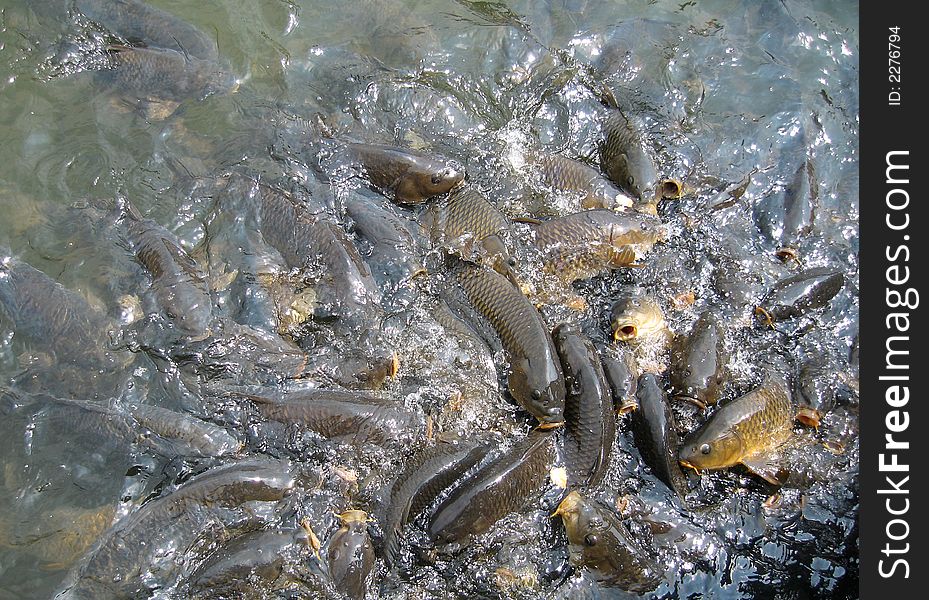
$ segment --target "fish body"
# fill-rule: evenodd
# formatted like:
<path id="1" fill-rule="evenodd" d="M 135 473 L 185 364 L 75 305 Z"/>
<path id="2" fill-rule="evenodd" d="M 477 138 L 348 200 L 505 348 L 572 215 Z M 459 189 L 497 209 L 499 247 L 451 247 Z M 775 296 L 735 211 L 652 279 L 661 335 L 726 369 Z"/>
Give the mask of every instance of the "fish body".
<path id="1" fill-rule="evenodd" d="M 777 376 L 769 376 L 761 386 L 718 408 L 703 425 L 688 436 L 681 448 L 679 458 L 681 464 L 698 470 L 727 468 L 740 463 L 772 482 L 778 482 L 776 466 L 769 461 L 770 456 L 791 437 L 794 414 L 791 395 L 785 383 Z"/>
<path id="2" fill-rule="evenodd" d="M 818 197 L 818 188 L 816 184 L 813 163 L 808 159 L 802 162 L 795 172 L 789 184 L 777 193 L 773 193 L 761 200 L 755 212 L 755 219 L 761 232 L 773 242 L 788 245 L 795 245 L 813 228 Z"/>
<path id="3" fill-rule="evenodd" d="M 370 270 L 345 232 L 336 224 L 321 216 L 321 208 L 314 208 L 281 189 L 261 184 L 259 195 L 259 227 L 264 240 L 278 250 L 290 268 L 301 270 L 311 283 L 314 299 L 311 311 L 313 318 L 324 321 L 337 320 L 353 331 L 379 324 L 381 318 L 380 293 Z"/>
<path id="4" fill-rule="evenodd" d="M 471 304 L 491 325 L 501 340 L 509 362 L 508 388 L 513 397 L 527 410 L 542 422 L 559 422 L 563 419 L 565 390 L 564 380 L 548 327 L 544 323 L 538 311 L 515 285 L 498 272 L 464 261 L 459 261 L 454 268 L 455 278 Z"/>
<path id="5" fill-rule="evenodd" d="M 205 273 L 193 258 L 181 247 L 178 239 L 163 227 L 150 219 L 144 219 L 130 206 L 125 219 L 127 236 L 137 260 L 151 276 L 151 289 L 161 310 L 178 331 L 185 335 L 202 337 L 208 330 L 212 319 L 212 301 Z"/>
<path id="6" fill-rule="evenodd" d="M 526 506 L 539 494 L 554 461 L 553 432 L 537 430 L 488 462 L 480 466 L 466 479 L 453 489 L 432 513 L 428 529 L 430 538 L 442 544 L 466 545 L 471 538 L 484 532 L 503 517 Z"/>
<path id="7" fill-rule="evenodd" d="M 611 392 L 615 409 L 621 415 L 637 409 L 638 403 L 636 396 L 636 371 L 631 354 L 627 352 L 619 353 L 613 348 L 600 347 L 599 351 L 602 367 Z"/>
<path id="8" fill-rule="evenodd" d="M 570 492 L 560 504 L 555 514 L 561 517 L 565 527 L 569 544 L 570 560 L 574 566 L 587 568 L 598 582 L 607 587 L 617 587 L 626 591 L 642 594 L 654 590 L 660 584 L 660 572 L 658 566 L 634 538 L 613 511 L 585 497 L 576 490 Z"/>
<path id="9" fill-rule="evenodd" d="M 686 399 L 703 407 L 717 402 L 728 357 L 724 343 L 724 332 L 718 320 L 711 313 L 704 313 L 695 323 L 690 333 L 679 337 L 673 343 L 671 353 L 671 378 L 672 392 L 675 397 Z"/>
<path id="10" fill-rule="evenodd" d="M 645 148 L 641 135 L 620 110 L 611 110 L 602 125 L 604 139 L 600 148 L 600 158 L 601 166 L 611 180 L 635 199 L 646 200 L 649 193 L 654 191 L 658 182 L 658 175 L 653 161 Z"/>
<path id="11" fill-rule="evenodd" d="M 283 571 L 285 561 L 284 552 L 295 543 L 293 532 L 257 531 L 238 536 L 222 546 L 201 566 L 189 578 L 191 590 L 213 597 L 218 593 L 233 596 L 244 595 L 253 590 L 255 579 L 267 584 L 278 578 Z"/>
<path id="12" fill-rule="evenodd" d="M 580 212 L 546 221 L 534 227 L 535 244 L 543 254 L 546 270 L 557 275 L 567 282 L 591 277 L 604 271 L 630 265 L 647 252 L 660 237 L 660 221 L 653 216 L 636 213 L 619 213 L 609 210 L 600 209 Z"/>
<path id="13" fill-rule="evenodd" d="M 395 564 L 399 557 L 401 541 L 400 535 L 405 525 L 416 518 L 446 490 L 460 480 L 468 470 L 475 466 L 485 456 L 489 449 L 479 444 L 464 443 L 441 443 L 421 451 L 411 459 L 404 471 L 396 480 L 391 488 L 384 523 L 384 558 L 388 566 Z"/>
<path id="14" fill-rule="evenodd" d="M 366 583 L 375 561 L 374 549 L 367 528 L 367 513 L 360 510 L 351 510 L 339 515 L 341 526 L 329 542 L 327 554 L 330 575 L 336 588 L 354 600 L 360 600 L 365 597 Z"/>
<path id="15" fill-rule="evenodd" d="M 432 204 L 421 215 L 420 222 L 434 244 L 438 244 L 456 251 L 464 258 L 490 266 L 505 275 L 509 275 L 511 270 L 509 251 L 504 241 L 511 233 L 511 225 L 508 219 L 498 210 L 473 186 L 464 186 L 452 191 L 446 201 Z"/>
<path id="16" fill-rule="evenodd" d="M 580 333 L 578 327 L 568 324 L 562 324 L 555 328 L 553 337 L 562 365 L 566 383 L 565 422 L 563 441 L 568 484 L 572 489 L 594 487 L 601 481 L 607 470 L 616 433 L 616 418 L 613 408 L 613 400 L 596 349 L 591 341 Z"/>
<path id="17" fill-rule="evenodd" d="M 686 494 L 688 487 L 687 480 L 678 463 L 677 457 L 680 441 L 674 416 L 665 393 L 654 375 L 647 373 L 640 376 L 637 387 L 638 410 L 633 412 L 631 423 L 635 443 L 646 465 L 648 465 L 654 475 L 672 490 L 682 497 Z"/>
<path id="18" fill-rule="evenodd" d="M 87 558 L 70 573 L 65 588 L 58 598 L 121 598 L 147 594 L 147 586 L 142 576 L 147 570 L 156 568 L 162 571 L 158 576 L 163 577 L 181 568 L 173 560 L 203 535 L 221 536 L 224 529 L 221 519 L 211 511 L 204 509 L 208 506 L 237 506 L 250 501 L 278 501 L 293 490 L 295 482 L 287 462 L 264 459 L 254 459 L 235 463 L 206 471 L 166 494 L 149 502 L 115 523 L 99 540 Z"/>
<path id="19" fill-rule="evenodd" d="M 202 59 L 218 59 L 218 49 L 214 40 L 204 32 L 193 25 L 174 15 L 140 0 L 75 0 L 75 7 L 85 15 L 130 42 L 168 49 Z"/>
<path id="20" fill-rule="evenodd" d="M 823 307 L 843 288 L 845 281 L 844 274 L 827 267 L 815 267 L 801 272 L 786 278 L 776 283 L 761 302 L 761 306 L 774 320 L 782 320 L 801 316 L 812 310 Z"/>
<path id="21" fill-rule="evenodd" d="M 361 164 L 367 177 L 373 186 L 388 193 L 395 202 L 404 205 L 416 205 L 434 196 L 448 192 L 464 180 L 465 174 L 460 168 L 448 161 L 439 157 L 432 157 L 398 147 L 375 144 L 351 143 L 348 147 L 351 156 Z"/>
<path id="22" fill-rule="evenodd" d="M 622 211 L 633 206 L 635 200 L 615 186 L 595 169 L 579 161 L 555 154 L 544 154 L 538 158 L 536 165 L 541 175 L 543 183 L 554 190 L 578 195 L 581 201 L 576 208 L 580 210 L 603 209 Z"/>
<path id="23" fill-rule="evenodd" d="M 311 390 L 270 395 L 247 395 L 264 417 L 280 422 L 298 424 L 328 438 L 346 438 L 357 444 L 369 442 L 382 444 L 398 440 L 412 425 L 412 416 L 396 409 L 392 403 L 367 393 L 336 390 Z"/>
<path id="24" fill-rule="evenodd" d="M 221 64 L 212 60 L 196 58 L 175 50 L 155 47 L 135 47 L 120 45 L 109 45 L 107 49 L 110 67 L 98 72 L 97 77 L 104 85 L 127 97 L 145 101 L 169 103 L 179 103 L 189 99 L 202 100 L 212 95 L 231 92 L 236 86 L 235 77 Z"/>
<path id="25" fill-rule="evenodd" d="M 181 452 L 190 456 L 217 457 L 236 452 L 242 448 L 242 443 L 223 428 L 182 413 L 151 405 L 139 404 L 128 407 L 128 411 L 132 418 L 139 426 L 180 447 Z"/>
<path id="26" fill-rule="evenodd" d="M 58 360 L 93 370 L 110 370 L 117 366 L 117 358 L 106 350 L 108 329 L 116 325 L 95 309 L 79 294 L 66 288 L 29 264 L 12 258 L 5 261 L 0 258 L 0 322 L 13 330 L 14 334 L 35 348 L 53 353 Z"/>
<path id="27" fill-rule="evenodd" d="M 396 280 L 405 280 L 425 272 L 420 255 L 419 244 L 401 218 L 389 209 L 379 206 L 369 198 L 354 194 L 345 200 L 346 215 L 352 219 L 352 231 L 370 244 L 370 255 L 367 259 L 369 264 L 378 266 L 380 271 Z"/>

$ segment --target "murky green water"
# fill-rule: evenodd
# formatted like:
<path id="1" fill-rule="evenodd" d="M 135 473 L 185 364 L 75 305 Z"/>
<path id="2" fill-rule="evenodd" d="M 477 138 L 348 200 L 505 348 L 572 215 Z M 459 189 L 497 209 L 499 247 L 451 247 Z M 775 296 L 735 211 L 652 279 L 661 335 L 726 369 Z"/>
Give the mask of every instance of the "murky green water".
<path id="1" fill-rule="evenodd" d="M 603 83 L 641 124 L 662 176 L 681 178 L 688 193 L 658 208 L 671 236 L 651 252 L 643 269 L 619 271 L 575 286 L 589 304 L 582 315 L 556 305 L 542 309 L 550 325 L 575 319 L 591 336 L 606 340 L 610 299 L 620 287 L 635 282 L 660 299 L 672 330 L 683 333 L 706 307 L 724 311 L 732 360 L 724 399 L 749 390 L 767 365 L 794 373 L 802 352 L 821 352 L 840 375 L 838 399 L 813 436 L 815 449 L 795 461 L 796 478 L 782 490 L 779 507 L 763 506 L 775 489 L 738 470 L 704 475 L 688 506 L 683 507 L 644 467 L 623 421 L 600 498 L 609 504 L 626 497 L 629 522 L 666 570 L 663 584 L 648 597 L 766 598 L 857 597 L 857 366 L 848 359 L 858 326 L 858 4 L 834 1 L 609 1 L 443 2 L 436 0 L 150 2 L 207 32 L 238 81 L 238 92 L 182 101 L 171 116 L 144 114 L 93 72 L 116 38 L 60 0 L 33 2 L 0 0 L 0 259 L 26 262 L 79 295 L 109 318 L 113 329 L 101 337 L 121 366 L 97 374 L 0 324 L 0 598 L 51 598 L 114 514 L 129 514 L 143 500 L 225 459 L 172 456 L 120 437 L 109 438 L 84 422 L 55 419 L 55 408 L 35 399 L 42 393 L 115 407 L 139 401 L 210 418 L 246 441 L 246 453 L 287 456 L 300 465 L 299 490 L 285 506 L 262 508 L 265 528 L 293 529 L 306 516 L 324 541 L 338 526 L 332 511 L 381 501 L 382 489 L 409 457 L 403 448 L 355 450 L 222 413 L 191 380 L 165 345 L 145 352 L 132 344 L 149 280 L 114 226 L 113 200 L 121 197 L 172 232 L 217 281 L 242 264 L 242 239 L 221 247 L 213 222 L 218 176 L 235 169 L 307 187 L 338 217 L 344 195 L 361 186 L 354 180 L 332 187 L 320 181 L 312 121 L 317 112 L 343 139 L 417 147 L 453 158 L 466 167 L 469 179 L 511 218 L 530 213 L 526 183 L 511 158 L 537 146 L 596 164 L 603 106 L 591 89 Z M 431 563 L 417 558 L 399 579 L 377 566 L 367 597 L 623 597 L 567 565 L 564 533 L 549 517 L 558 493 L 550 489 L 541 501 L 503 521 L 462 554 Z M 432 319 L 426 297 L 396 292 L 381 280 L 387 313 L 384 343 L 401 356 L 401 372 L 383 393 L 422 419 L 431 412 L 439 428 L 470 436 L 489 429 L 505 438 L 524 435 L 529 421 L 501 399 L 494 370 L 476 358 L 462 362 Z M 770 330 L 751 325 L 751 307 L 772 284 L 799 269 L 773 256 L 783 241 L 777 227 L 764 227 L 765 199 L 781 193 L 807 159 L 814 165 L 817 196 L 812 224 L 794 244 L 804 267 L 828 266 L 845 274 L 845 287 L 830 304 L 805 321 Z M 311 597 L 320 566 L 306 553 L 290 552 L 287 583 L 254 591 L 254 597 Z M 720 281 L 727 268 L 749 285 L 744 304 L 730 302 Z M 232 317 L 235 292 L 217 284 L 215 313 Z M 160 593 L 185 597 L 186 583 L 168 579 Z M 692 290 L 695 305 L 674 311 L 671 299 Z M 503 568 L 529 575 L 515 583 L 501 582 Z M 726 191 L 748 178 L 750 183 L 734 202 Z M 358 474 L 357 484 L 337 475 L 347 468 Z M 131 296 L 142 296 L 141 309 L 126 309 Z M 237 384 L 267 383 L 246 373 Z M 449 410 L 457 392 L 468 401 Z"/>

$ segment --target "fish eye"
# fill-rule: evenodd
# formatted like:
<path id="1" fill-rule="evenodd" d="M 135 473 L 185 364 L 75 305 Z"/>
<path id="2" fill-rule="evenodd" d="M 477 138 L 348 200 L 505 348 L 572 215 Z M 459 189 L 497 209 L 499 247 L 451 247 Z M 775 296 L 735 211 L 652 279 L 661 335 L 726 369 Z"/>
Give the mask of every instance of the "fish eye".
<path id="1" fill-rule="evenodd" d="M 627 179 L 627 185 L 631 187 L 635 186 L 636 182 L 634 176 L 630 175 Z"/>
<path id="2" fill-rule="evenodd" d="M 711 451 L 711 447 L 708 443 L 704 443 L 699 447 L 699 451 L 704 455 L 708 455 Z"/>
<path id="3" fill-rule="evenodd" d="M 441 183 L 445 177 L 446 171 L 441 171 L 433 174 L 431 180 L 432 184 L 436 185 Z"/>
<path id="4" fill-rule="evenodd" d="M 586 546 L 595 546 L 598 542 L 598 537 L 594 534 L 589 534 L 584 537 L 584 542 Z"/>
<path id="5" fill-rule="evenodd" d="M 542 394 L 541 390 L 535 389 L 531 392 L 531 397 L 535 400 L 539 400 L 542 398 Z"/>

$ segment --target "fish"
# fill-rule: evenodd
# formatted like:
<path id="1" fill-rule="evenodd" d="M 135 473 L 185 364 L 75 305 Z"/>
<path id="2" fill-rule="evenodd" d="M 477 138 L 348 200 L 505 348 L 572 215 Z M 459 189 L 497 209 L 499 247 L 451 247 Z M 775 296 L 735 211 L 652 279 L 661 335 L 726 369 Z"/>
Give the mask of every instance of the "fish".
<path id="1" fill-rule="evenodd" d="M 173 113 L 182 102 L 189 99 L 201 101 L 210 96 L 231 93 L 237 86 L 235 76 L 223 65 L 215 61 L 189 56 L 175 50 L 153 47 L 135 47 L 110 43 L 106 48 L 109 61 L 109 67 L 96 72 L 96 79 L 99 84 L 130 100 L 136 100 L 150 117 L 165 117 Z"/>
<path id="2" fill-rule="evenodd" d="M 176 561 L 196 540 L 206 536 L 214 541 L 222 539 L 225 526 L 218 513 L 204 509 L 214 506 L 235 507 L 249 501 L 277 501 L 291 493 L 295 485 L 289 462 L 269 459 L 248 459 L 207 470 L 168 492 L 148 502 L 119 520 L 99 539 L 87 556 L 70 571 L 57 598 L 113 598 L 148 595 L 148 586 L 142 575 L 149 570 L 159 571 L 159 577 L 164 578 L 176 573 L 181 566 Z"/>
<path id="3" fill-rule="evenodd" d="M 124 362 L 118 354 L 108 350 L 107 339 L 108 332 L 116 329 L 116 323 L 90 305 L 84 297 L 60 284 L 25 262 L 11 257 L 7 251 L 0 249 L 0 323 L 13 330 L 14 339 L 19 338 L 35 349 L 53 354 L 59 361 L 93 371 L 114 371 Z"/>
<path id="4" fill-rule="evenodd" d="M 305 352 L 293 343 L 274 333 L 239 324 L 227 319 L 219 318 L 213 321 L 209 335 L 201 339 L 187 339 L 186 343 L 172 346 L 169 351 L 171 359 L 185 372 L 193 372 L 204 380 L 224 379 L 240 384 L 258 382 L 275 384 L 306 376 L 310 368 L 310 361 Z M 144 346 L 145 350 L 157 351 Z"/>
<path id="5" fill-rule="evenodd" d="M 297 424 L 328 438 L 342 438 L 357 444 L 370 443 L 383 444 L 398 441 L 404 433 L 409 432 L 414 422 L 413 416 L 397 409 L 393 403 L 368 393 L 338 390 L 298 390 L 289 392 L 244 394 L 245 398 L 251 401 L 265 418 L 288 424 Z"/>
<path id="6" fill-rule="evenodd" d="M 768 195 L 759 202 L 755 209 L 755 220 L 758 227 L 765 237 L 779 245 L 795 246 L 803 237 L 811 232 L 813 227 L 818 199 L 818 187 L 816 183 L 814 166 L 811 160 L 805 158 L 796 170 L 790 182 L 782 190 Z"/>
<path id="7" fill-rule="evenodd" d="M 480 466 L 450 492 L 431 514 L 427 531 L 431 540 L 448 548 L 467 545 L 474 536 L 480 535 L 509 513 L 521 510 L 541 494 L 543 485 L 554 462 L 553 431 L 535 430 L 528 436 Z"/>
<path id="8" fill-rule="evenodd" d="M 600 148 L 600 164 L 609 179 L 634 198 L 640 200 L 647 200 L 649 193 L 655 190 L 658 179 L 657 171 L 654 162 L 646 149 L 641 135 L 621 111 L 615 108 L 609 111 L 601 126 L 604 138 Z"/>
<path id="9" fill-rule="evenodd" d="M 818 428 L 824 415 L 836 407 L 836 396 L 840 379 L 839 361 L 835 355 L 822 340 L 811 335 L 804 337 L 798 347 L 798 366 L 793 384 L 798 407 L 797 420 L 809 427 Z"/>
<path id="10" fill-rule="evenodd" d="M 703 425 L 689 435 L 684 441 L 679 454 L 679 461 L 682 465 L 698 470 L 724 469 L 741 463 L 755 473 L 771 483 L 780 484 L 784 479 L 776 459 L 776 451 L 792 437 L 792 425 L 795 413 L 791 395 L 785 381 L 779 376 L 769 374 L 761 386 L 719 407 Z"/>
<path id="11" fill-rule="evenodd" d="M 96 541 L 112 524 L 116 511 L 116 506 L 107 505 L 96 508 L 61 507 L 42 513 L 39 526 L 27 531 L 22 531 L 23 523 L 9 523 L 0 517 L 0 546 L 13 548 L 26 553 L 43 562 L 42 568 L 58 570 L 69 567 L 86 553 Z"/>
<path id="12" fill-rule="evenodd" d="M 567 283 L 591 277 L 607 270 L 631 265 L 645 254 L 661 237 L 660 221 L 652 216 L 635 213 L 619 213 L 609 210 L 599 209 L 575 213 L 543 222 L 533 228 L 535 244 L 542 254 L 546 272 L 555 274 Z"/>
<path id="13" fill-rule="evenodd" d="M 195 593 L 203 593 L 213 597 L 217 594 L 236 597 L 254 590 L 255 579 L 266 584 L 274 581 L 282 574 L 285 564 L 285 552 L 296 543 L 294 532 L 290 531 L 259 530 L 241 535 L 220 546 L 188 579 L 191 590 Z"/>
<path id="14" fill-rule="evenodd" d="M 455 279 L 470 303 L 490 324 L 502 342 L 509 366 L 508 389 L 519 404 L 543 423 L 556 423 L 563 421 L 565 390 L 564 380 L 549 330 L 538 311 L 516 286 L 504 276 L 490 269 L 465 261 L 458 260 L 453 268 Z"/>
<path id="15" fill-rule="evenodd" d="M 571 565 L 588 569 L 596 580 L 606 587 L 617 587 L 626 591 L 642 594 L 656 589 L 661 582 L 661 572 L 658 565 L 635 539 L 613 511 L 586 497 L 576 490 L 572 490 L 561 502 L 553 516 L 561 517 L 568 539 Z"/>
<path id="16" fill-rule="evenodd" d="M 563 323 L 554 328 L 553 338 L 562 366 L 566 383 L 565 423 L 563 435 L 564 457 L 569 487 L 584 489 L 595 487 L 603 478 L 609 465 L 612 448 L 616 434 L 616 417 L 613 407 L 613 399 L 595 347 L 591 341 L 574 325 Z"/>
<path id="17" fill-rule="evenodd" d="M 540 175 L 544 185 L 556 191 L 579 196 L 579 203 L 570 206 L 574 210 L 605 209 L 615 211 L 625 211 L 635 205 L 635 200 L 615 186 L 595 169 L 582 162 L 556 154 L 542 154 L 534 160 L 534 164 Z"/>
<path id="18" fill-rule="evenodd" d="M 75 0 L 75 8 L 88 17 L 124 39 L 147 46 L 168 49 L 201 59 L 218 59 L 218 50 L 216 42 L 202 30 L 175 15 L 140 0 Z"/>
<path id="19" fill-rule="evenodd" d="M 329 573 L 336 588 L 353 600 L 359 600 L 365 597 L 368 577 L 372 571 L 375 561 L 374 548 L 367 530 L 368 514 L 361 510 L 349 510 L 339 515 L 341 526 L 329 542 L 327 554 Z"/>
<path id="20" fill-rule="evenodd" d="M 311 286 L 314 300 L 309 310 L 313 319 L 320 321 L 337 321 L 340 329 L 347 329 L 345 333 L 356 337 L 359 330 L 368 330 L 379 325 L 383 317 L 380 292 L 372 273 L 343 229 L 325 216 L 321 207 L 274 186 L 261 184 L 258 196 L 259 229 L 265 241 L 280 252 L 289 268 L 300 270 Z"/>
<path id="21" fill-rule="evenodd" d="M 137 260 L 151 276 L 151 289 L 163 314 L 179 333 L 187 336 L 202 338 L 207 334 L 213 317 L 211 293 L 205 273 L 200 266 L 181 246 L 178 238 L 153 220 L 143 218 L 135 208 L 127 203 L 124 218 L 126 237 Z"/>
<path id="22" fill-rule="evenodd" d="M 760 307 L 767 318 L 776 321 L 799 317 L 810 311 L 823 307 L 844 287 L 845 279 L 843 274 L 828 267 L 816 267 L 808 269 L 777 282 L 762 299 Z"/>
<path id="23" fill-rule="evenodd" d="M 512 227 L 505 215 L 497 209 L 473 185 L 465 185 L 450 192 L 447 200 L 431 203 L 419 217 L 420 224 L 434 244 L 458 253 L 462 258 L 492 267 L 502 274 L 512 278 L 513 261 L 505 240 L 512 236 Z"/>
<path id="24" fill-rule="evenodd" d="M 717 318 L 709 311 L 700 316 L 693 326 L 689 334 L 678 336 L 672 344 L 670 376 L 673 398 L 686 400 L 702 408 L 717 402 L 724 378 L 728 355 L 725 348 L 724 332 Z"/>
<path id="25" fill-rule="evenodd" d="M 635 444 L 645 463 L 656 477 L 681 497 L 685 496 L 689 488 L 687 479 L 678 462 L 678 453 L 680 442 L 676 421 L 665 393 L 654 375 L 646 372 L 639 377 L 636 394 L 639 408 L 632 414 L 631 425 Z"/>
<path id="26" fill-rule="evenodd" d="M 638 409 L 638 401 L 636 397 L 636 391 L 637 385 L 635 373 L 637 369 L 633 366 L 634 360 L 630 352 L 619 352 L 616 347 L 602 346 L 598 348 L 602 367 L 611 392 L 615 409 L 619 416 Z"/>
<path id="27" fill-rule="evenodd" d="M 131 404 L 127 406 L 110 406 L 84 400 L 54 397 L 40 393 L 31 395 L 31 399 L 43 408 L 43 422 L 51 426 L 49 436 L 58 439 L 67 436 L 72 439 L 79 435 L 92 436 L 101 447 L 135 444 L 170 459 L 178 456 L 201 457 L 219 457 L 238 452 L 243 444 L 223 428 L 182 413 L 152 405 L 140 404 Z"/>
<path id="28" fill-rule="evenodd" d="M 433 157 L 399 147 L 379 144 L 349 143 L 347 147 L 351 157 L 362 165 L 365 175 L 373 186 L 388 195 L 392 200 L 401 205 L 414 205 L 419 204 L 432 197 L 449 192 L 465 180 L 465 173 L 459 165 L 441 157 Z"/>
<path id="29" fill-rule="evenodd" d="M 610 322 L 614 340 L 627 342 L 640 341 L 644 339 L 651 338 L 667 332 L 667 328 L 662 310 L 656 301 L 652 298 L 643 294 L 640 290 L 626 290 L 619 294 L 611 307 L 610 316 Z"/>
<path id="30" fill-rule="evenodd" d="M 429 506 L 433 504 L 444 491 L 463 478 L 464 474 L 484 458 L 491 449 L 476 441 L 463 441 L 458 443 L 440 443 L 420 451 L 411 458 L 404 470 L 391 486 L 384 519 L 383 557 L 388 566 L 394 565 L 399 560 L 401 543 L 400 535 L 406 524 L 416 519 Z"/>
<path id="31" fill-rule="evenodd" d="M 243 444 L 225 429 L 189 415 L 152 405 L 134 404 L 126 409 L 139 428 L 143 428 L 157 435 L 161 438 L 180 448 L 179 454 L 203 457 L 218 457 L 237 452 L 242 449 Z"/>
<path id="32" fill-rule="evenodd" d="M 349 194 L 344 203 L 346 214 L 352 221 L 350 230 L 369 244 L 370 252 L 367 261 L 369 265 L 377 265 L 380 272 L 393 281 L 404 281 L 416 276 L 426 273 L 420 254 L 420 245 L 402 218 L 389 209 L 378 205 L 371 199 L 357 194 Z"/>

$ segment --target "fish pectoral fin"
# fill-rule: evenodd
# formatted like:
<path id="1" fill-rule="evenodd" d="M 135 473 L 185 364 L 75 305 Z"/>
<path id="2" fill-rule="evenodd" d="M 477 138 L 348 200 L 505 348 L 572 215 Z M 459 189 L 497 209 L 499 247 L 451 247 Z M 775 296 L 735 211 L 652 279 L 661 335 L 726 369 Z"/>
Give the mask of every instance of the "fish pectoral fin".
<path id="1" fill-rule="evenodd" d="M 789 474 L 781 463 L 781 458 L 780 454 L 765 453 L 751 456 L 742 459 L 741 463 L 753 473 L 773 484 L 779 486 L 784 484 Z"/>

